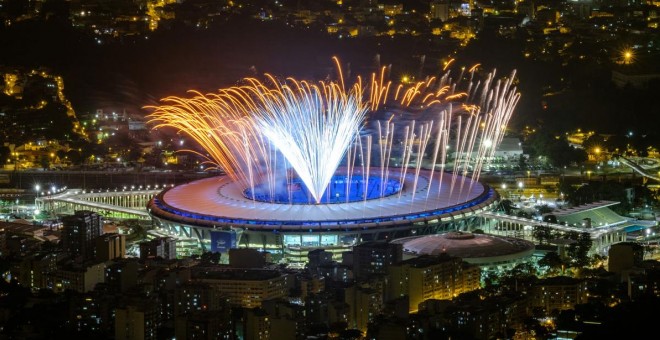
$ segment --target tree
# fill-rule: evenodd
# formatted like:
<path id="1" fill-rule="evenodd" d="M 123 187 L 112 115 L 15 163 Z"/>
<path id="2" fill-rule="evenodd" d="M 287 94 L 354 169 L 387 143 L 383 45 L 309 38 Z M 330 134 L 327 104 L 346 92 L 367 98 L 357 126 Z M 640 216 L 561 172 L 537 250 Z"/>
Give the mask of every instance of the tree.
<path id="1" fill-rule="evenodd" d="M 10 153 L 11 153 L 9 148 L 7 146 L 1 145 L 0 145 L 0 164 L 5 164 L 5 162 L 9 157 Z"/>
<path id="2" fill-rule="evenodd" d="M 160 148 L 154 147 L 150 152 L 144 155 L 145 162 L 143 163 L 147 166 L 161 167 L 163 164 L 163 157 L 162 152 L 164 151 Z"/>
<path id="3" fill-rule="evenodd" d="M 141 158 L 142 154 L 142 152 L 138 146 L 132 146 L 124 155 L 126 161 L 131 162 L 136 162 Z"/>
<path id="4" fill-rule="evenodd" d="M 132 231 L 135 238 L 139 240 L 143 240 L 147 238 L 147 231 L 145 227 L 141 224 L 139 220 L 136 220 L 132 219 L 130 220 L 126 220 L 125 223 Z"/>
<path id="5" fill-rule="evenodd" d="M 522 154 L 519 156 L 518 165 L 521 171 L 522 170 L 526 170 L 527 168 L 527 161 L 526 157 Z"/>
<path id="6" fill-rule="evenodd" d="M 83 159 L 82 156 L 81 152 L 75 149 L 70 149 L 72 150 L 67 151 L 65 155 L 65 159 L 66 158 L 73 164 L 78 165 L 82 164 Z"/>
<path id="7" fill-rule="evenodd" d="M 543 215 L 544 214 L 546 214 L 552 212 L 554 209 L 550 207 L 546 204 L 544 204 L 536 207 L 539 213 Z"/>
<path id="8" fill-rule="evenodd" d="M 582 267 L 586 266 L 590 264 L 590 259 L 588 256 L 589 250 L 591 249 L 593 242 L 589 233 L 585 232 L 581 233 L 575 232 L 570 232 L 565 235 L 570 239 L 577 241 L 567 247 L 567 252 L 571 259 L 571 265 L 575 267 Z"/>
<path id="9" fill-rule="evenodd" d="M 220 262 L 221 254 L 218 252 L 214 252 L 206 251 L 201 254 L 200 261 L 204 264 L 219 264 Z"/>
<path id="10" fill-rule="evenodd" d="M 519 210 L 516 214 L 517 217 L 520 217 L 530 219 L 532 218 L 532 214 L 528 212 L 523 210 Z"/>
<path id="11" fill-rule="evenodd" d="M 549 252 L 544 255 L 538 262 L 539 266 L 548 268 L 551 272 L 558 273 L 563 270 L 563 268 L 565 265 L 564 261 L 561 258 L 558 253 L 553 251 L 554 252 Z"/>
<path id="12" fill-rule="evenodd" d="M 563 179 L 558 183 L 558 191 L 566 197 L 570 197 L 574 193 L 576 189 L 570 183 Z"/>
<path id="13" fill-rule="evenodd" d="M 514 209 L 514 205 L 512 201 L 508 199 L 505 199 L 500 201 L 500 205 L 506 214 L 509 215 L 511 214 L 513 209 Z"/>
<path id="14" fill-rule="evenodd" d="M 45 170 L 47 170 L 50 166 L 50 159 L 48 155 L 46 154 L 44 154 L 40 156 L 39 161 L 41 167 Z"/>
<path id="15" fill-rule="evenodd" d="M 630 203 L 627 198 L 626 191 L 626 187 L 621 183 L 613 181 L 599 182 L 601 181 L 595 181 L 581 186 L 572 193 L 567 196 L 567 199 L 571 204 L 578 205 L 589 203 L 600 200 L 608 200 L 621 202 L 619 204 L 611 208 L 621 214 L 626 214 L 630 208 Z"/>
<path id="16" fill-rule="evenodd" d="M 554 224 L 558 224 L 558 221 L 556 215 L 552 214 L 548 214 L 548 215 L 543 216 L 543 222 L 553 223 Z"/>
<path id="17" fill-rule="evenodd" d="M 533 225 L 532 235 L 534 238 L 538 240 L 540 244 L 543 244 L 549 241 L 552 237 L 552 228 L 545 226 L 539 225 L 535 225 L 534 227 Z"/>

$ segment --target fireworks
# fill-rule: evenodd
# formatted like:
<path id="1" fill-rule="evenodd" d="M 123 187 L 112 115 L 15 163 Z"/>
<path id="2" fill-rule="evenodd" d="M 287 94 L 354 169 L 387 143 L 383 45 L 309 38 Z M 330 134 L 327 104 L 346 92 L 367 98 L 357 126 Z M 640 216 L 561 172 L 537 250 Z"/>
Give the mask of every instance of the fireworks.
<path id="1" fill-rule="evenodd" d="M 264 82 L 252 78 L 244 78 L 244 85 L 223 89 L 211 94 L 194 93 L 192 98 L 166 97 L 161 106 L 151 107 L 150 121 L 155 127 L 170 126 L 190 136 L 208 153 L 208 162 L 223 170 L 252 195 L 264 190 L 274 197 L 284 183 L 290 184 L 292 180 L 291 168 L 304 184 L 315 203 L 320 203 L 340 165 L 347 184 L 356 173 L 366 187 L 373 169 L 386 184 L 395 173 L 402 178 L 411 170 L 417 175 L 425 164 L 433 170 L 439 165 L 438 177 L 445 175 L 448 158 L 453 160 L 451 175 L 461 174 L 461 180 L 452 180 L 450 190 L 463 190 L 467 173 L 472 172 L 470 184 L 477 180 L 484 162 L 491 158 L 520 96 L 511 85 L 516 73 L 503 80 L 495 80 L 495 72 L 491 73 L 483 83 L 473 81 L 475 66 L 465 75 L 462 70 L 455 83 L 448 72 L 439 78 L 431 77 L 422 82 L 395 85 L 385 78 L 385 68 L 378 74 L 372 74 L 368 83 L 359 77 L 347 88 L 338 65 L 338 80 L 311 82 L 289 78 L 283 81 L 267 74 Z M 417 123 L 413 120 L 403 126 L 397 126 L 395 121 L 376 122 L 377 136 L 360 135 L 370 113 L 386 110 L 392 107 L 435 113 L 436 119 Z M 449 157 L 448 146 L 454 149 L 453 157 Z M 401 168 L 393 173 L 389 168 Z M 433 172 L 428 185 L 433 181 Z"/>

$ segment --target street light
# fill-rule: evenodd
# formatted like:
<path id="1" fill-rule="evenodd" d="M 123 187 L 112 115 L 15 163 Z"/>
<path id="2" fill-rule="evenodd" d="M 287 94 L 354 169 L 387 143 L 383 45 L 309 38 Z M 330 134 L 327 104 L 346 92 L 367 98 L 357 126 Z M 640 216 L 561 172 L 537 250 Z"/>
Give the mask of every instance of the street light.
<path id="1" fill-rule="evenodd" d="M 622 55 L 624 64 L 628 65 L 629 64 L 633 61 L 634 57 L 633 51 L 631 49 L 627 49 L 623 51 Z"/>
<path id="2" fill-rule="evenodd" d="M 37 207 L 37 203 L 39 196 L 40 190 L 41 188 L 39 184 L 37 184 L 36 183 L 35 188 L 36 193 L 35 200 L 34 206 L 35 204 L 35 210 Z M 34 212 L 37 214 L 39 213 Z"/>

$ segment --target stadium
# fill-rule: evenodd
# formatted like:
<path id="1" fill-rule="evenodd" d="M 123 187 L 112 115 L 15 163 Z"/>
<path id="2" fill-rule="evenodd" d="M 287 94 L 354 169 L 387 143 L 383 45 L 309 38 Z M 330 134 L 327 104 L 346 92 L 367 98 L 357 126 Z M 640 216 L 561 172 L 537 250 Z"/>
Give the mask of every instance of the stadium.
<path id="1" fill-rule="evenodd" d="M 399 194 L 346 203 L 306 204 L 285 204 L 256 201 L 245 196 L 240 187 L 228 177 L 216 177 L 199 180 L 165 190 L 148 203 L 148 210 L 157 226 L 174 235 L 198 240 L 200 245 L 206 250 L 225 252 L 234 247 L 256 248 L 270 252 L 274 258 L 281 256 L 292 261 L 305 260 L 308 251 L 321 248 L 338 253 L 346 250 L 360 242 L 375 240 L 387 240 L 415 235 L 435 234 L 451 230 L 468 230 L 478 217 L 479 212 L 492 209 L 498 198 L 494 190 L 478 182 L 468 191 L 449 193 L 451 176 L 443 176 L 444 185 L 429 184 L 430 170 L 423 170 L 417 177 L 417 190 L 413 192 L 415 176 L 411 173 L 406 175 Z"/>
<path id="2" fill-rule="evenodd" d="M 386 78 L 385 70 L 368 78 L 356 78 L 352 86 L 346 86 L 337 58 L 337 80 L 310 82 L 287 78 L 283 81 L 267 74 L 265 83 L 248 77 L 239 85 L 209 94 L 196 93 L 192 98 L 169 97 L 162 100 L 163 105 L 148 107 L 154 111 L 148 116 L 154 129 L 172 129 L 193 139 L 202 150 L 192 150 L 214 168 L 221 169 L 226 175 L 194 181 L 164 190 L 149 202 L 147 208 L 156 226 L 168 234 L 191 240 L 205 251 L 224 252 L 236 247 L 248 247 L 270 252 L 274 258 L 295 262 L 305 261 L 308 250 L 322 248 L 337 254 L 361 242 L 468 229 L 480 212 L 491 208 L 498 198 L 494 190 L 479 182 L 480 170 L 492 156 L 506 131 L 506 125 L 520 97 L 513 85 L 515 74 L 498 81 L 491 72 L 484 81 L 474 80 L 477 67 L 461 70 L 456 80 L 449 76 L 449 71 L 439 77 L 428 77 L 424 81 L 396 84 Z"/>

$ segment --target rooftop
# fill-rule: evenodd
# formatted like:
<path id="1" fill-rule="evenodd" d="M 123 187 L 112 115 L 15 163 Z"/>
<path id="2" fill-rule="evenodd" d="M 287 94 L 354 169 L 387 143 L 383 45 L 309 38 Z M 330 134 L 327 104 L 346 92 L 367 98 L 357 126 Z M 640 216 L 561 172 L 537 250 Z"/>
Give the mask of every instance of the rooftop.
<path id="1" fill-rule="evenodd" d="M 405 238 L 392 241 L 398 243 L 403 243 L 404 253 L 424 255 L 438 255 L 444 253 L 465 259 L 489 257 L 515 254 L 530 251 L 534 249 L 534 245 L 530 242 L 519 239 L 486 234 L 475 234 L 464 232 L 451 232 L 447 233 L 417 237 Z"/>

